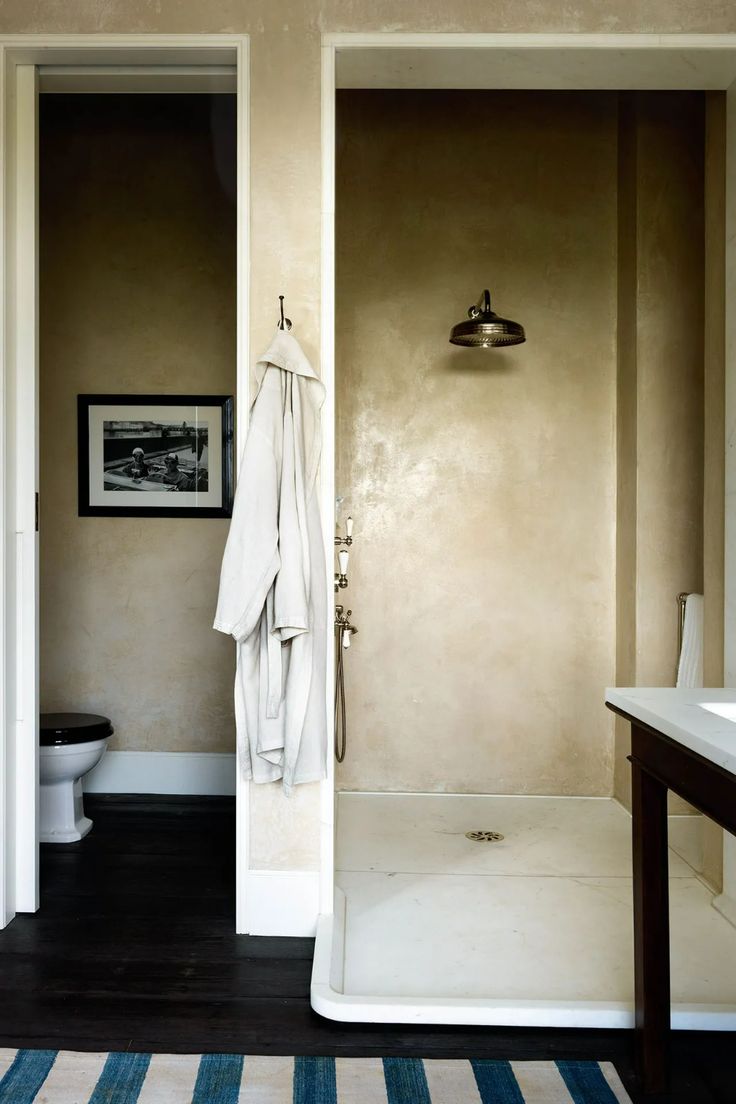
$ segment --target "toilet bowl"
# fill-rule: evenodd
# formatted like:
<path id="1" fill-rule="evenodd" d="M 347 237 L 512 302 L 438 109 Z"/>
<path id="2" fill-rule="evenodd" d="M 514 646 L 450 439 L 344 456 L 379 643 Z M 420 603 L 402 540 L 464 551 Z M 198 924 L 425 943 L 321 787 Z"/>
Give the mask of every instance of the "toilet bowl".
<path id="1" fill-rule="evenodd" d="M 107 741 L 114 731 L 108 718 L 91 714 L 41 714 L 40 728 L 40 841 L 44 843 L 66 843 L 81 840 L 92 829 L 92 821 L 84 814 L 81 778 L 100 761 L 106 749 Z"/>

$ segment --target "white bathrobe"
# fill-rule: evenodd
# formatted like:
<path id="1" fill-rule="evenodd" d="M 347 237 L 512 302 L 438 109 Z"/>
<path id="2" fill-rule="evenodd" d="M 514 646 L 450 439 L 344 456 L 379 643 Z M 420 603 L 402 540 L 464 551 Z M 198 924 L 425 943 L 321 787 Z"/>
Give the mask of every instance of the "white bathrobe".
<path id="1" fill-rule="evenodd" d="M 215 628 L 233 636 L 237 643 L 235 709 L 239 756 L 243 776 L 259 783 L 282 779 L 285 793 L 295 784 L 322 779 L 326 773 L 326 647 L 327 577 L 319 510 L 317 478 L 321 446 L 320 413 L 325 390 L 298 343 L 288 331 L 277 329 L 269 348 L 256 364 L 257 391 L 240 469 L 231 524 L 223 560 Z"/>

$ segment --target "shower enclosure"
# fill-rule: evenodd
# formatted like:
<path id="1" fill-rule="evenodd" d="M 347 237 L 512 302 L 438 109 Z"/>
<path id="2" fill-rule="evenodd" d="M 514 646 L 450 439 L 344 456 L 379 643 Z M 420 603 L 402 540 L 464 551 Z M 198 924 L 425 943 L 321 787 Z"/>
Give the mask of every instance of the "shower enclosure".
<path id="1" fill-rule="evenodd" d="M 625 735 L 602 705 L 607 684 L 672 685 L 677 657 L 678 593 L 703 590 L 703 251 L 709 199 L 704 175 L 706 119 L 714 104 L 699 93 L 361 90 L 338 92 L 336 174 L 336 491 L 354 521 L 360 552 L 351 562 L 349 598 L 362 633 L 343 663 L 350 741 L 336 771 L 335 910 L 318 940 L 312 1003 L 319 1012 L 338 1019 L 627 1027 L 632 1021 L 630 822 Z M 672 877 L 675 1026 L 736 1026 L 736 930 L 710 906 L 717 877 L 702 854 L 708 827 L 688 809 L 674 806 Z M 505 314 L 523 320 L 527 342 L 515 348 L 454 348 L 446 337 L 476 288 L 491 285 Z"/>

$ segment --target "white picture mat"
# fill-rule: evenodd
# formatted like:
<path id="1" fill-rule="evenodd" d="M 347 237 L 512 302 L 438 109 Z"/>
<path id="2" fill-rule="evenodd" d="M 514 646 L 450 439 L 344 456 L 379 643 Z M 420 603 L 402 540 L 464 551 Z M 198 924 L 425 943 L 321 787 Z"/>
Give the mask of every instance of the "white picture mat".
<path id="1" fill-rule="evenodd" d="M 222 406 L 170 405 L 117 404 L 108 405 L 90 405 L 88 409 L 89 457 L 89 506 L 142 507 L 201 507 L 221 508 L 222 502 Z M 107 492 L 104 487 L 104 422 L 145 419 L 156 422 L 169 423 L 186 422 L 193 427 L 202 422 L 208 423 L 208 452 L 209 470 L 207 491 L 170 491 L 152 492 L 115 490 Z"/>

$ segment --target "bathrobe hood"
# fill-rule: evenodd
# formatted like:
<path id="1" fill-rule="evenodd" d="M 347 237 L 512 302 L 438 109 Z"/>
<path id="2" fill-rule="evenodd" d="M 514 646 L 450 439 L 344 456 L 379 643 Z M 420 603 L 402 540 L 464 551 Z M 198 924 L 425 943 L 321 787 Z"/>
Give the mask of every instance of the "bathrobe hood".
<path id="1" fill-rule="evenodd" d="M 303 399 L 307 397 L 316 416 L 325 402 L 326 390 L 300 345 L 291 332 L 277 328 L 267 349 L 257 361 L 255 366 L 256 394 L 250 409 L 256 405 L 268 369 L 276 368 L 300 377 L 302 395 Z M 306 471 L 307 486 L 311 490 L 318 471 L 321 448 L 321 423 L 313 418 L 304 420 L 304 430 L 307 436 L 302 446 L 307 460 Z"/>
<path id="2" fill-rule="evenodd" d="M 319 408 L 323 404 L 325 396 L 325 388 L 299 344 L 289 331 L 277 328 L 267 349 L 257 361 L 255 367 L 255 376 L 259 390 L 266 370 L 270 365 L 312 380 L 316 385 L 315 389 L 319 396 Z"/>

